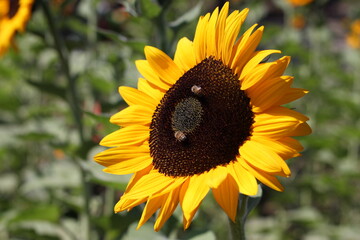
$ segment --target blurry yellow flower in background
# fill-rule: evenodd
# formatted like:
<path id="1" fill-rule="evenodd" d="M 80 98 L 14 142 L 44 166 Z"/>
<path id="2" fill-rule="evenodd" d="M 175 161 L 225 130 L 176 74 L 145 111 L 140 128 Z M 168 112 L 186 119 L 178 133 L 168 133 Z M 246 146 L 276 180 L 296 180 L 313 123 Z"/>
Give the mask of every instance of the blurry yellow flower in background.
<path id="1" fill-rule="evenodd" d="M 0 56 L 2 56 L 6 51 L 13 43 L 13 38 L 17 31 L 22 32 L 25 30 L 25 26 L 31 15 L 31 10 L 34 0 L 0 0 Z"/>
<path id="2" fill-rule="evenodd" d="M 351 33 L 352 31 L 355 35 L 356 34 L 360 35 L 360 19 L 356 19 L 358 20 L 353 21 L 351 25 Z"/>
<path id="3" fill-rule="evenodd" d="M 145 47 L 146 60 L 136 61 L 137 68 L 144 78 L 139 79 L 138 88 L 120 87 L 118 92 L 130 106 L 111 117 L 110 121 L 122 127 L 104 138 L 100 144 L 111 148 L 96 155 L 95 160 L 106 167 L 105 172 L 116 174 L 127 174 L 134 173 L 123 196 L 115 207 L 115 212 L 129 210 L 142 203 L 147 202 L 137 227 L 141 226 L 159 209 L 154 228 L 157 232 L 172 214 L 180 202 L 182 208 L 184 228 L 188 228 L 203 199 L 211 189 L 216 200 L 233 222 L 236 216 L 239 193 L 247 195 L 256 195 L 258 187 L 257 180 L 278 191 L 283 191 L 283 187 L 275 176 L 287 177 L 291 174 L 285 160 L 298 156 L 303 148 L 299 142 L 291 137 L 310 134 L 311 130 L 307 123 L 308 118 L 297 112 L 281 106 L 302 97 L 308 92 L 304 89 L 292 88 L 293 76 L 282 76 L 290 61 L 290 57 L 285 56 L 272 62 L 262 62 L 267 56 L 281 52 L 277 50 L 269 50 L 255 51 L 262 37 L 264 28 L 254 25 L 237 40 L 240 29 L 248 14 L 248 9 L 241 11 L 234 11 L 228 16 L 229 5 L 227 2 L 219 13 L 218 7 L 210 14 L 200 17 L 193 42 L 183 37 L 178 43 L 174 60 L 158 49 L 150 46 Z"/>
<path id="4" fill-rule="evenodd" d="M 312 0 L 287 0 L 290 4 L 296 7 L 301 6 L 307 5 L 308 4 L 314 1 Z"/>
<path id="5" fill-rule="evenodd" d="M 346 43 L 352 48 L 359 49 L 360 47 L 360 19 L 356 19 L 358 20 L 353 21 L 350 27 L 350 32 L 347 34 L 346 39 Z"/>

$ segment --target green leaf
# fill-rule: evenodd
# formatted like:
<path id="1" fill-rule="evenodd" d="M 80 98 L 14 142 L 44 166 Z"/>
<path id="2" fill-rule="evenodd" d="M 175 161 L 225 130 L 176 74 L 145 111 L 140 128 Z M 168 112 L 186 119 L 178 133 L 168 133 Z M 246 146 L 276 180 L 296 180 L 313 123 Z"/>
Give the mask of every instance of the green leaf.
<path id="1" fill-rule="evenodd" d="M 0 109 L 10 111 L 14 111 L 18 109 L 21 105 L 21 103 L 18 97 L 16 97 L 11 91 L 9 94 L 8 90 L 2 88 L 1 90 L 0 88 Z"/>
<path id="2" fill-rule="evenodd" d="M 30 142 L 37 141 L 47 141 L 51 140 L 55 138 L 55 136 L 49 133 L 44 133 L 32 132 L 28 132 L 30 133 L 21 134 L 17 135 L 18 138 L 27 141 L 32 141 Z"/>
<path id="3" fill-rule="evenodd" d="M 177 28 L 192 21 L 198 17 L 199 17 L 200 13 L 201 13 L 201 9 L 203 2 L 204 1 L 199 1 L 192 9 L 184 14 L 174 21 L 173 21 L 168 25 L 173 28 Z"/>
<path id="4" fill-rule="evenodd" d="M 60 215 L 60 211 L 58 206 L 54 205 L 31 205 L 31 207 L 22 211 L 18 212 L 17 216 L 12 219 L 8 222 L 11 224 L 18 222 L 28 221 L 33 220 L 42 220 L 46 221 L 55 222 L 59 219 Z"/>
<path id="5" fill-rule="evenodd" d="M 256 195 L 252 196 L 248 196 L 247 204 L 246 209 L 246 211 L 243 217 L 244 221 L 245 221 L 247 217 L 250 213 L 259 203 L 262 197 L 262 188 L 260 184 L 258 184 L 258 191 Z"/>
<path id="6" fill-rule="evenodd" d="M 155 3 L 151 0 L 140 0 L 141 11 L 142 15 L 146 17 L 147 18 L 151 19 L 156 17 L 160 14 L 161 10 L 161 7 Z"/>

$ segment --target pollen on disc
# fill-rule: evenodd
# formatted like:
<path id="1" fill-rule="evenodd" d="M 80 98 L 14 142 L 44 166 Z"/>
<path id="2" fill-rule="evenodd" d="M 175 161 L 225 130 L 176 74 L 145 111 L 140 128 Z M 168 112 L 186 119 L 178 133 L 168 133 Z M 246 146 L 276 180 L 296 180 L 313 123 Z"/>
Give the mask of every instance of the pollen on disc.
<path id="1" fill-rule="evenodd" d="M 172 121 L 172 127 L 174 131 L 180 131 L 184 133 L 188 133 L 193 131 L 200 124 L 203 111 L 200 101 L 195 98 L 191 97 L 187 98 L 186 98 L 181 101 L 175 106 L 175 110 L 173 114 Z"/>

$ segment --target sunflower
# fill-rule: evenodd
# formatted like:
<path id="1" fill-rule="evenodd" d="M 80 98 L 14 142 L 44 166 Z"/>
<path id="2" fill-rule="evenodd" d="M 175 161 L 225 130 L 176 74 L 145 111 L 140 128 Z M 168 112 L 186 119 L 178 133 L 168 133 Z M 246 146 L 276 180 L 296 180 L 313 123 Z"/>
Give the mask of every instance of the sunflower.
<path id="1" fill-rule="evenodd" d="M 134 173 L 125 192 L 114 208 L 115 212 L 129 210 L 142 203 L 147 202 L 137 228 L 141 226 L 158 210 L 158 213 L 154 228 L 157 232 L 172 214 L 179 202 L 183 212 L 184 229 L 188 228 L 201 202 L 211 189 L 214 197 L 232 221 L 235 220 L 239 194 L 253 195 L 257 193 L 258 181 L 278 191 L 283 191 L 283 187 L 275 176 L 290 176 L 290 171 L 284 160 L 298 156 L 303 148 L 299 142 L 290 136 L 308 135 L 312 131 L 306 122 L 308 118 L 297 112 L 281 106 L 301 97 L 307 93 L 305 89 L 291 88 L 293 76 L 282 76 L 291 58 L 286 56 L 272 62 L 262 62 L 268 55 L 281 52 L 277 50 L 254 51 L 262 38 L 263 29 L 255 24 L 237 39 L 240 29 L 248 13 L 248 8 L 241 11 L 234 11 L 228 16 L 229 4 L 225 3 L 221 11 L 217 8 L 199 19 L 193 42 L 186 38 L 179 39 L 174 60 L 157 48 L 146 46 L 145 51 L 146 60 L 137 60 L 136 65 L 143 78 L 138 79 L 138 88 L 120 87 L 119 92 L 129 106 L 111 117 L 110 121 L 122 127 L 104 138 L 100 144 L 111 148 L 96 155 L 94 160 L 106 167 L 103 171 L 114 174 L 127 174 Z"/>
<path id="2" fill-rule="evenodd" d="M 26 24 L 30 17 L 32 7 L 34 0 L 1 0 L 0 3 L 0 56 L 2 56 L 13 42 L 13 38 L 17 31 L 24 32 Z"/>
<path id="3" fill-rule="evenodd" d="M 360 20 L 358 19 L 351 23 L 350 30 L 346 37 L 346 41 L 349 46 L 355 49 L 359 49 L 360 47 Z"/>

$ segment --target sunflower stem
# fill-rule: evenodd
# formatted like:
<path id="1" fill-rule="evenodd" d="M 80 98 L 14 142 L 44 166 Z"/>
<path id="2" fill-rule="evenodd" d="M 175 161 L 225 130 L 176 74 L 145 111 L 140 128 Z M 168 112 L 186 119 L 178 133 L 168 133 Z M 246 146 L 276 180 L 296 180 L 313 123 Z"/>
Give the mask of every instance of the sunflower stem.
<path id="1" fill-rule="evenodd" d="M 40 0 L 40 3 L 44 11 L 44 14 L 46 19 L 52 35 L 54 39 L 54 47 L 57 52 L 60 62 L 63 71 L 68 82 L 67 97 L 69 106 L 70 106 L 74 119 L 76 125 L 78 130 L 81 143 L 85 142 L 83 130 L 82 117 L 82 112 L 79 106 L 78 95 L 76 89 L 76 77 L 71 76 L 70 69 L 68 62 L 68 53 L 66 48 L 62 37 L 57 26 L 51 10 L 48 4 L 48 1 Z"/>
<path id="2" fill-rule="evenodd" d="M 247 206 L 248 198 L 250 198 L 246 195 L 242 195 L 241 193 L 240 197 L 236 215 L 235 222 L 234 222 L 230 219 L 229 219 L 231 234 L 231 240 L 244 240 L 246 239 L 245 234 L 245 224 L 247 213 Z"/>
<path id="3" fill-rule="evenodd" d="M 168 9 L 171 4 L 172 1 L 171 0 L 167 0 L 162 3 L 162 9 L 159 15 L 155 20 L 155 26 L 157 26 L 158 36 L 160 36 L 160 44 L 159 42 L 160 47 L 164 52 L 169 54 L 171 46 L 168 40 L 168 22 L 166 19 L 166 14 Z"/>
<path id="4" fill-rule="evenodd" d="M 67 80 L 68 85 L 67 92 L 67 102 L 71 110 L 77 129 L 81 145 L 85 143 L 83 128 L 82 110 L 79 104 L 78 95 L 76 89 L 76 78 L 72 76 L 70 72 L 70 68 L 68 58 L 68 53 L 62 37 L 59 30 L 55 20 L 52 12 L 46 0 L 40 0 L 39 2 L 43 10 L 45 18 L 48 24 L 49 28 L 54 40 L 54 47 L 57 52 L 60 62 L 62 69 Z M 80 233 L 80 239 L 91 239 L 90 230 L 90 208 L 89 204 L 90 194 L 90 186 L 89 182 L 87 178 L 87 173 L 85 169 L 81 166 L 80 162 L 74 161 L 78 166 L 80 168 L 81 176 L 82 196 L 83 200 L 83 209 L 80 215 L 80 224 L 81 228 Z"/>

